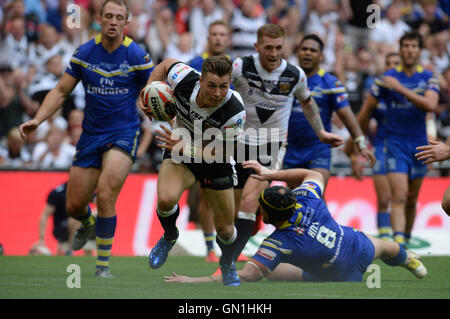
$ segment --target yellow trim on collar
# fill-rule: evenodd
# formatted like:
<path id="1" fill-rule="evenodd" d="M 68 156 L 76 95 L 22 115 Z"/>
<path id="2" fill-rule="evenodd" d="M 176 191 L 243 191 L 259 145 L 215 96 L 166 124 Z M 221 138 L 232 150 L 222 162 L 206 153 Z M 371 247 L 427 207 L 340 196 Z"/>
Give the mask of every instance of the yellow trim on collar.
<path id="1" fill-rule="evenodd" d="M 126 47 L 128 47 L 133 41 L 132 39 L 126 36 L 124 36 L 124 41 L 123 39 L 122 44 Z M 95 44 L 99 44 L 101 41 L 102 36 L 100 32 L 99 34 L 95 36 Z"/>

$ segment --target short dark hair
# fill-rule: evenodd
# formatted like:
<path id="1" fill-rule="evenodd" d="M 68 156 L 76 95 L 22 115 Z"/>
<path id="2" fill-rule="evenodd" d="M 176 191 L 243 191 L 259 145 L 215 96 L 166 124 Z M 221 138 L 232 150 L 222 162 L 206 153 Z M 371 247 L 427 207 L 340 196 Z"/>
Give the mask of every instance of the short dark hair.
<path id="1" fill-rule="evenodd" d="M 324 44 L 322 40 L 318 35 L 314 34 L 309 34 L 305 36 L 304 36 L 297 48 L 295 49 L 299 50 L 304 41 L 308 40 L 312 40 L 317 42 L 319 44 L 320 50 L 322 53 L 324 46 Z"/>
<path id="2" fill-rule="evenodd" d="M 410 31 L 412 32 L 407 32 L 402 35 L 399 41 L 399 44 L 401 48 L 404 40 L 415 40 L 417 41 L 420 48 L 421 50 L 423 47 L 423 39 L 421 35 L 421 34 L 416 31 Z"/>
<path id="3" fill-rule="evenodd" d="M 103 12 L 104 8 L 108 2 L 111 2 L 120 6 L 124 6 L 126 10 L 126 19 L 128 19 L 129 15 L 129 9 L 125 1 L 126 0 L 105 0 L 101 6 L 100 11 L 100 16 L 103 16 Z"/>
<path id="4" fill-rule="evenodd" d="M 220 77 L 227 75 L 231 75 L 233 69 L 233 65 L 231 59 L 230 59 L 225 55 L 220 55 L 218 56 L 211 56 L 205 59 L 202 65 L 202 71 L 201 69 L 202 76 L 206 74 L 206 73 L 210 73 L 215 74 Z"/>

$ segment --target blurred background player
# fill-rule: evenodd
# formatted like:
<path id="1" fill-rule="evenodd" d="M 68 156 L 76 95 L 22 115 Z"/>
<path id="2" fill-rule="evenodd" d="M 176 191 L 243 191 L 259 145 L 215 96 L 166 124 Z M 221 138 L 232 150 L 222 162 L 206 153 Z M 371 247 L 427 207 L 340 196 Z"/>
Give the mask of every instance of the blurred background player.
<path id="1" fill-rule="evenodd" d="M 378 104 L 372 115 L 368 130 L 368 134 L 375 153 L 376 160 L 375 164 L 372 168 L 372 174 L 374 186 L 377 198 L 377 225 L 379 238 L 389 240 L 391 233 L 390 210 L 391 192 L 389 182 L 386 173 L 386 150 L 385 141 L 387 120 L 386 115 L 387 110 L 386 105 L 381 98 Z M 391 69 L 395 68 L 401 64 L 400 54 L 396 52 L 392 52 L 386 55 L 385 62 L 385 72 Z M 356 179 L 361 180 L 363 167 L 360 162 L 358 156 L 354 154 L 350 156 L 353 175 Z"/>
<path id="2" fill-rule="evenodd" d="M 430 71 L 424 69 L 419 63 L 422 46 L 422 36 L 414 31 L 402 36 L 399 42 L 400 48 L 401 65 L 394 69 L 389 70 L 380 78 L 376 79 L 374 84 L 357 117 L 362 129 L 366 130 L 372 113 L 376 108 L 380 100 L 384 100 L 387 107 L 386 144 L 387 154 L 386 158 L 388 179 L 392 193 L 391 206 L 391 224 L 395 241 L 402 245 L 406 245 L 411 235 L 416 213 L 417 200 L 423 179 L 427 171 L 427 167 L 415 159 L 416 147 L 427 143 L 426 119 L 427 113 L 436 109 L 439 96 L 439 82 L 435 75 Z"/>
<path id="3" fill-rule="evenodd" d="M 309 89 L 320 110 L 320 116 L 327 131 L 331 131 L 332 127 L 331 123 L 333 112 L 337 114 L 354 139 L 361 154 L 373 165 L 375 159 L 372 153 L 367 147 L 364 136 L 348 101 L 345 89 L 337 78 L 321 68 L 320 64 L 323 59 L 323 53 L 324 43 L 316 34 L 309 34 L 302 39 L 297 49 L 297 57 L 300 66 L 305 72 Z M 320 142 L 304 115 L 298 101 L 294 99 L 289 122 L 286 152 L 283 161 L 283 168 L 307 168 L 317 171 L 323 175 L 325 189 L 330 176 L 331 162 L 331 145 Z M 291 188 L 297 185 L 287 185 Z"/>
<path id="4" fill-rule="evenodd" d="M 156 138 L 161 142 L 159 146 L 165 149 L 164 160 L 159 171 L 157 186 L 157 215 L 164 230 L 164 234 L 149 254 L 149 264 L 152 269 L 160 268 L 165 262 L 179 235 L 176 223 L 180 210 L 178 202 L 183 192 L 199 181 L 205 197 L 214 216 L 214 225 L 217 232 L 216 240 L 222 252 L 219 265 L 224 277 L 223 285 L 232 286 L 241 285 L 236 272 L 234 253 L 238 234 L 234 224 L 234 196 L 235 172 L 227 156 L 232 156 L 235 145 L 242 131 L 245 120 L 245 111 L 240 94 L 230 89 L 231 75 L 233 67 L 230 59 L 222 55 L 207 58 L 203 63 L 201 76 L 196 70 L 181 62 L 170 58 L 164 60 L 157 66 L 148 79 L 148 83 L 155 81 L 166 81 L 173 89 L 177 102 L 177 115 L 174 124 L 175 134 L 163 125 Z M 213 158 L 203 158 L 210 151 L 210 140 L 202 134 L 209 128 L 218 130 L 215 134 L 221 133 L 221 137 L 216 135 L 215 140 L 225 147 L 215 147 Z M 139 103 L 140 107 L 149 117 L 153 116 L 150 108 L 143 103 L 143 89 Z M 197 132 L 201 132 L 201 138 L 195 140 Z M 182 130 L 187 133 L 180 137 Z M 180 154 L 180 146 L 184 145 Z M 226 147 L 234 147 L 228 151 Z"/>
<path id="5" fill-rule="evenodd" d="M 57 255 L 71 255 L 72 251 L 71 246 L 71 242 L 76 231 L 80 224 L 79 222 L 69 216 L 66 211 L 66 198 L 67 182 L 66 182 L 52 189 L 48 196 L 39 221 L 39 240 L 33 244 L 30 250 L 30 254 L 40 254 L 41 252 L 45 252 L 46 247 L 45 240 L 46 229 L 49 218 L 53 218 L 53 229 L 52 233 L 54 237 L 58 242 L 57 251 Z M 94 235 L 89 238 L 88 243 L 83 248 L 86 255 L 92 255 L 95 251 L 95 237 Z"/>
<path id="6" fill-rule="evenodd" d="M 77 251 L 84 246 L 91 235 L 95 232 L 97 247 L 96 277 L 105 278 L 113 277 L 108 268 L 117 220 L 115 207 L 118 196 L 135 159 L 140 133 L 140 124 L 136 102 L 140 90 L 153 69 L 153 64 L 149 55 L 123 33 L 128 20 L 128 8 L 123 0 L 106 0 L 101 6 L 97 21 L 101 28 L 100 34 L 78 48 L 75 52 L 66 71 L 55 88 L 48 93 L 34 118 L 20 126 L 23 139 L 60 108 L 64 100 L 81 80 L 86 94 L 86 103 L 82 134 L 77 145 L 77 151 L 69 173 L 66 208 L 69 215 L 82 223 L 72 242 L 72 248 Z M 97 204 L 98 212 L 97 219 L 93 216 L 88 204 L 97 189 Z"/>
<path id="7" fill-rule="evenodd" d="M 265 277 L 275 280 L 308 281 L 312 282 L 351 281 L 362 281 L 364 273 L 373 260 L 380 259 L 389 266 L 399 266 L 405 268 L 421 280 L 427 275 L 427 270 L 420 260 L 397 243 L 384 241 L 364 233 L 354 228 L 341 225 L 334 220 L 322 198 L 324 179 L 320 173 L 305 169 L 271 170 L 254 161 L 248 161 L 243 166 L 255 170 L 253 177 L 263 180 L 275 180 L 297 185 L 294 190 L 281 186 L 274 186 L 264 189 L 258 197 L 259 206 L 264 222 L 275 226 L 275 231 L 264 240 L 254 256 L 239 273 L 243 281 L 257 281 Z M 196 278 L 175 275 L 165 277 L 165 281 L 182 282 L 207 282 L 220 281 L 220 275 Z"/>
<path id="8" fill-rule="evenodd" d="M 256 53 L 251 55 L 236 59 L 234 63 L 232 82 L 235 88 L 242 96 L 247 114 L 244 133 L 238 143 L 238 152 L 235 157 L 238 182 L 235 188 L 237 215 L 236 226 L 238 230 L 238 240 L 241 252 L 253 232 L 256 219 L 258 194 L 268 185 L 267 181 L 260 181 L 249 178 L 251 171 L 242 168 L 242 161 L 250 159 L 256 159 L 265 166 L 276 167 L 280 165 L 281 147 L 285 141 L 292 104 L 294 97 L 299 100 L 306 118 L 321 142 L 337 146 L 343 144 L 343 139 L 336 134 L 327 132 L 324 128 L 317 105 L 311 95 L 307 85 L 307 78 L 302 69 L 287 62 L 283 57 L 283 50 L 286 39 L 286 32 L 281 26 L 274 24 L 265 24 L 257 30 L 257 41 L 254 45 Z"/>

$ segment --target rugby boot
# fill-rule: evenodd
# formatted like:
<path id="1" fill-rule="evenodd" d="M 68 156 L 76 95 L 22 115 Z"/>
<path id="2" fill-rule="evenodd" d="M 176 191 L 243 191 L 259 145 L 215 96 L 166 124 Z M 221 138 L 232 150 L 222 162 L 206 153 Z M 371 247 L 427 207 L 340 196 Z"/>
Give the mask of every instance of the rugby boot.
<path id="1" fill-rule="evenodd" d="M 151 268 L 156 269 L 160 268 L 165 262 L 168 256 L 169 252 L 176 242 L 177 239 L 173 240 L 169 242 L 169 241 L 165 239 L 164 235 L 163 235 L 152 250 L 151 251 L 149 257 L 149 264 Z"/>
<path id="2" fill-rule="evenodd" d="M 110 278 L 115 277 L 110 273 L 109 268 L 105 267 L 100 267 L 98 268 L 97 268 L 95 273 L 95 277 L 102 278 Z"/>
<path id="3" fill-rule="evenodd" d="M 224 285 L 229 286 L 239 286 L 240 284 L 240 279 L 236 269 L 235 263 L 234 262 L 230 265 L 220 265 L 220 269 L 222 273 L 223 283 Z"/>
<path id="4" fill-rule="evenodd" d="M 424 278 L 427 274 L 427 270 L 419 258 L 414 257 L 409 251 L 407 254 L 407 258 L 405 262 L 402 266 L 408 270 L 416 276 L 416 278 L 420 279 Z"/>
<path id="5" fill-rule="evenodd" d="M 74 237 L 72 241 L 72 250 L 76 251 L 81 249 L 85 246 L 88 241 L 95 233 L 96 225 L 95 227 L 95 224 L 89 227 L 86 227 L 82 225 L 78 228 Z"/>

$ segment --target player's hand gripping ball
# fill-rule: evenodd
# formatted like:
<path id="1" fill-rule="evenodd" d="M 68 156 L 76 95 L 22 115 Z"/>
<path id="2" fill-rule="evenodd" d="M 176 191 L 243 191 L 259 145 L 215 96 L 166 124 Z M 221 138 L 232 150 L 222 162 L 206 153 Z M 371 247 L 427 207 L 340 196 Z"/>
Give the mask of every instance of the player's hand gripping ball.
<path id="1" fill-rule="evenodd" d="M 145 86 L 144 90 L 143 101 L 146 106 L 150 107 L 153 116 L 156 120 L 163 121 L 169 121 L 175 117 L 176 113 L 176 99 L 174 93 L 172 89 L 167 83 L 160 81 L 153 81 Z"/>

